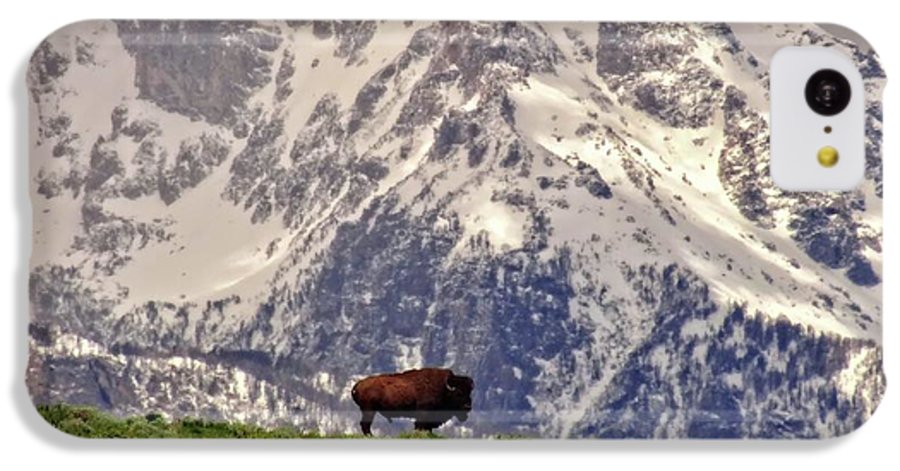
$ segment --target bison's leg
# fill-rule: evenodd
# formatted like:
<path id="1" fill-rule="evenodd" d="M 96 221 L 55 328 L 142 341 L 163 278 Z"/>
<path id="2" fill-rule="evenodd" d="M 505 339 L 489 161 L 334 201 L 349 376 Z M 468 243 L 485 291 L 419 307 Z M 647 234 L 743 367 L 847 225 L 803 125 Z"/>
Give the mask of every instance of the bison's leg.
<path id="1" fill-rule="evenodd" d="M 418 430 L 422 430 L 430 433 L 436 428 L 440 426 L 440 424 L 432 422 L 416 422 L 415 429 Z"/>
<path id="2" fill-rule="evenodd" d="M 363 434 L 367 436 L 371 436 L 371 426 L 375 416 L 376 412 L 368 410 L 363 410 L 361 419 L 360 424 Z"/>
<path id="3" fill-rule="evenodd" d="M 419 430 L 426 431 L 430 433 L 435 429 L 439 427 L 443 424 L 444 420 L 441 413 L 437 411 L 425 410 L 421 410 L 416 413 L 415 422 L 415 430 Z"/>

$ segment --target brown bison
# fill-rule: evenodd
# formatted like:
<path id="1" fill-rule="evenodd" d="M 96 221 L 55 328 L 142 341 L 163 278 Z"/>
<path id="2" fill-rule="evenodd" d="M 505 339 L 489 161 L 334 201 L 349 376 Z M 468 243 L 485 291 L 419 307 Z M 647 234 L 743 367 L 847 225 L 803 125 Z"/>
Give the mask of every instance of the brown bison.
<path id="1" fill-rule="evenodd" d="M 464 376 L 457 376 L 450 369 L 424 368 L 397 373 L 371 376 L 361 380 L 354 385 L 351 391 L 351 395 L 354 401 L 360 408 L 362 415 L 360 425 L 364 435 L 371 435 L 371 426 L 376 414 L 380 413 L 390 422 L 397 417 L 406 417 L 415 419 L 414 430 L 431 431 L 456 416 L 460 421 L 466 421 L 472 408 L 471 393 L 475 385 L 471 378 Z"/>

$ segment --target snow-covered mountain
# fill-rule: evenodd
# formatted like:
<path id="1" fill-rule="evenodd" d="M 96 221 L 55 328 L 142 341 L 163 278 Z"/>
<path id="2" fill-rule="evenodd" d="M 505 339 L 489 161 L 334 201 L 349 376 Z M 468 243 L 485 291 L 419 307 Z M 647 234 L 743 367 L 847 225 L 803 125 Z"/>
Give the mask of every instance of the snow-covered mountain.
<path id="1" fill-rule="evenodd" d="M 881 69 L 872 50 L 816 25 L 398 22 L 218 22 L 90 21 L 62 28 L 38 47 L 29 68 L 32 203 L 34 211 L 28 385 L 36 402 L 93 404 L 124 415 L 151 411 L 334 431 L 355 430 L 359 414 L 349 397 L 350 384 L 368 374 L 425 366 L 445 366 L 475 379 L 474 411 L 468 423 L 444 428 L 442 433 L 478 436 L 496 432 L 549 436 L 654 437 L 817 437 L 847 433 L 872 414 L 885 388 L 881 364 Z M 852 56 L 864 74 L 867 98 L 867 179 L 857 191 L 838 194 L 784 193 L 768 176 L 767 62 L 777 47 L 795 44 L 832 46 Z"/>

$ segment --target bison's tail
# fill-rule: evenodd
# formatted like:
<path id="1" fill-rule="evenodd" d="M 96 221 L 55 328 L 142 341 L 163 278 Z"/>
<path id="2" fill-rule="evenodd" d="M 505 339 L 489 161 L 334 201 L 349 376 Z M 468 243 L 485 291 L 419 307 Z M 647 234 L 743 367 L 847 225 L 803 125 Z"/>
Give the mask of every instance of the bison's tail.
<path id="1" fill-rule="evenodd" d="M 354 402 L 358 404 L 359 406 L 358 393 L 358 382 L 356 385 L 355 383 L 351 390 L 351 396 Z"/>

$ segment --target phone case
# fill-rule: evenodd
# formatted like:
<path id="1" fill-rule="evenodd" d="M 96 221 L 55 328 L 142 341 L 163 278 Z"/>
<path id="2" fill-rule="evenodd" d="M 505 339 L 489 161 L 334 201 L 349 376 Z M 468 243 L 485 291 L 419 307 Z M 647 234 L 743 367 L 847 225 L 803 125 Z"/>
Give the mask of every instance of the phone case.
<path id="1" fill-rule="evenodd" d="M 859 427 L 874 411 L 886 387 L 882 367 L 882 70 L 870 45 L 840 26 L 808 24 L 566 23 L 371 21 L 88 21 L 67 26 L 49 36 L 35 51 L 27 71 L 33 247 L 31 257 L 28 389 L 43 418 L 68 433 L 89 436 L 387 437 L 814 438 L 842 435 Z M 867 178 L 856 191 L 790 194 L 775 187 L 768 173 L 768 62 L 780 46 L 829 46 L 853 58 L 865 80 Z"/>

